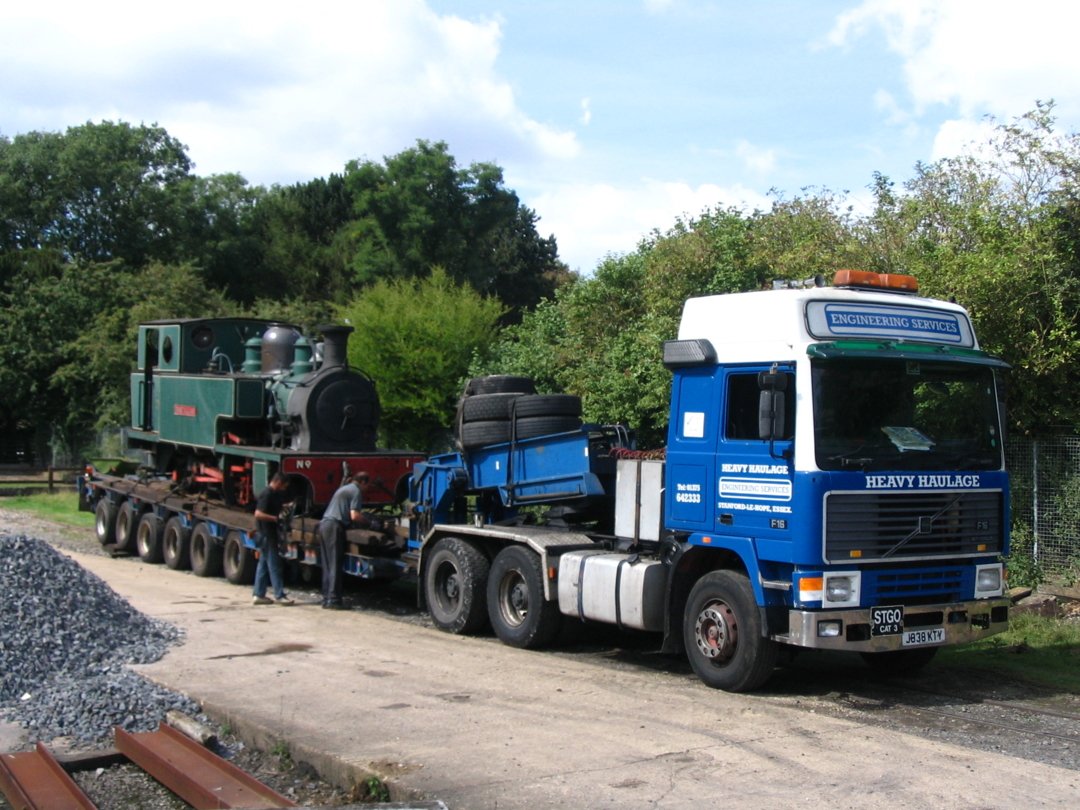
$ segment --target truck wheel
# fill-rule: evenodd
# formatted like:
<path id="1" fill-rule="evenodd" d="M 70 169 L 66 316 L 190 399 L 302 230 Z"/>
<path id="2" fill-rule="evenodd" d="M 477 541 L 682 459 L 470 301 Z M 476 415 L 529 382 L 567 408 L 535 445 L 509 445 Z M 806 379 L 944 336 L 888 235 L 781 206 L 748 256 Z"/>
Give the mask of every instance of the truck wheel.
<path id="1" fill-rule="evenodd" d="M 225 577 L 230 583 L 241 585 L 253 584 L 254 580 L 256 561 L 254 554 L 244 543 L 242 533 L 235 531 L 230 531 L 226 537 L 223 552 L 223 566 Z"/>
<path id="2" fill-rule="evenodd" d="M 213 577 L 220 576 L 222 572 L 222 548 L 213 537 L 208 526 L 203 522 L 199 522 L 192 531 L 190 544 L 191 554 L 191 565 L 194 575 L 202 577 Z"/>
<path id="3" fill-rule="evenodd" d="M 861 656 L 868 666 L 878 674 L 903 676 L 916 674 L 934 658 L 938 651 L 939 647 L 920 647 L 911 649 L 870 653 L 862 653 Z"/>
<path id="4" fill-rule="evenodd" d="M 723 570 L 706 574 L 694 585 L 688 600 L 683 622 L 684 643 L 689 660 L 696 674 L 708 686 L 733 692 L 749 691 L 765 683 L 771 675 L 777 658 L 778 644 L 762 634 L 761 617 L 748 579 L 744 574 Z"/>
<path id="5" fill-rule="evenodd" d="M 503 549 L 493 560 L 487 587 L 488 614 L 496 636 L 504 643 L 515 647 L 532 649 L 544 646 L 554 638 L 560 627 L 560 615 L 556 603 L 544 599 L 543 573 L 539 556 L 527 548 L 514 545 Z"/>
<path id="6" fill-rule="evenodd" d="M 434 623 L 441 629 L 456 634 L 472 634 L 483 629 L 487 620 L 487 614 L 485 594 L 490 565 L 483 553 L 475 546 L 457 538 L 445 538 L 437 543 L 426 566 L 424 581 L 426 601 Z"/>
<path id="7" fill-rule="evenodd" d="M 162 540 L 164 561 L 167 567 L 174 570 L 185 570 L 190 568 L 190 531 L 183 523 L 179 517 L 174 516 L 166 522 Z"/>
<path id="8" fill-rule="evenodd" d="M 147 512 L 141 517 L 136 530 L 136 549 L 141 560 L 153 564 L 160 564 L 163 560 L 163 548 L 162 544 L 163 532 L 163 525 L 159 518 L 153 512 Z"/>
<path id="9" fill-rule="evenodd" d="M 95 508 L 95 530 L 97 538 L 103 546 L 113 543 L 115 539 L 115 527 L 116 509 L 115 504 L 106 497 L 102 497 L 98 502 Z"/>

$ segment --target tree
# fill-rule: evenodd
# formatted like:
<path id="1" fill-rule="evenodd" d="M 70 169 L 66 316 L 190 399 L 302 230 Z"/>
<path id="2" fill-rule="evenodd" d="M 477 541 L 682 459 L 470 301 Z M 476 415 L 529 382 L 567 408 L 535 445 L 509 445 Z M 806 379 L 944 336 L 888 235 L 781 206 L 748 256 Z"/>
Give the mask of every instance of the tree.
<path id="1" fill-rule="evenodd" d="M 192 168 L 183 145 L 160 127 L 104 122 L 69 128 L 64 134 L 35 132 L 0 141 L 0 211 L 4 212 L 0 233 L 0 251 L 54 249 L 73 262 L 97 262 L 120 259 L 135 267 L 153 259 L 168 260 L 177 255 L 179 226 L 184 213 L 183 198 L 175 193 Z"/>
<path id="2" fill-rule="evenodd" d="M 402 446 L 420 451 L 446 449 L 457 400 L 472 357 L 485 354 L 494 340 L 498 321 L 505 309 L 494 298 L 483 297 L 467 284 L 455 283 L 443 269 L 436 266 L 427 278 L 382 280 L 367 288 L 357 299 L 339 309 L 339 317 L 357 328 L 349 343 L 350 365 L 368 373 L 377 383 L 382 408 L 381 431 L 384 446 Z"/>
<path id="3" fill-rule="evenodd" d="M 345 181 L 355 201 L 355 218 L 348 237 L 353 247 L 352 268 L 360 285 L 391 278 L 411 279 L 426 276 L 434 266 L 442 266 L 453 281 L 468 283 L 483 295 L 496 295 L 511 308 L 526 309 L 553 293 L 556 286 L 569 272 L 558 259 L 554 237 L 541 238 L 536 231 L 536 213 L 522 206 L 515 193 L 503 187 L 502 169 L 484 162 L 459 170 L 445 143 L 418 142 L 417 146 L 386 159 L 384 164 L 354 161 L 347 166 Z"/>

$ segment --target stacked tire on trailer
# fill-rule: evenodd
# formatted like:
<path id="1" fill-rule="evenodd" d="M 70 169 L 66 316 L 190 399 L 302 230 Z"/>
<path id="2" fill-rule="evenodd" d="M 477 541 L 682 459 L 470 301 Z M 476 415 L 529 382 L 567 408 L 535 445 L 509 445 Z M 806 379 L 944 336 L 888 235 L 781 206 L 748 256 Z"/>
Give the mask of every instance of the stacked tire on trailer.
<path id="1" fill-rule="evenodd" d="M 514 544 L 500 548 L 487 547 L 468 537 L 443 537 L 427 553 L 424 580 L 426 602 L 435 623 L 446 631 L 462 634 L 478 633 L 490 626 L 502 643 L 523 648 L 538 648 L 554 640 L 562 620 L 556 604 L 544 599 L 542 560 L 531 548 Z M 470 379 L 459 404 L 456 433 L 459 449 L 466 451 L 492 445 L 578 430 L 582 426 L 580 397 L 564 394 L 537 394 L 533 380 L 506 374 Z"/>
<path id="2" fill-rule="evenodd" d="M 495 375 L 469 380 L 458 408 L 457 431 L 458 446 L 464 451 L 491 445 L 576 430 L 581 427 L 581 401 L 579 397 L 565 394 L 537 394 L 534 382 L 530 378 L 507 375 Z"/>

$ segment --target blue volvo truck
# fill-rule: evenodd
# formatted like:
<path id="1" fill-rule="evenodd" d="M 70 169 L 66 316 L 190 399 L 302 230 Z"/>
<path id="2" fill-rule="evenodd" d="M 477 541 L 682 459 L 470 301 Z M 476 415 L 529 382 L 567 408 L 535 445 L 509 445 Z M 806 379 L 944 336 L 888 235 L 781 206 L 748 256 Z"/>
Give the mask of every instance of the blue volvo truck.
<path id="1" fill-rule="evenodd" d="M 637 451 L 628 428 L 567 422 L 562 399 L 502 391 L 463 398 L 478 421 L 459 425 L 459 450 L 417 464 L 410 482 L 409 552 L 419 572 L 421 596 L 438 628 L 459 634 L 491 628 L 499 639 L 516 647 L 537 648 L 553 640 L 563 621 L 583 620 L 657 633 L 664 652 L 683 652 L 707 685 L 731 691 L 753 690 L 770 678 L 782 647 L 859 651 L 871 666 L 897 671 L 918 669 L 942 646 L 983 638 L 1006 629 L 1008 613 L 1002 558 L 1008 553 L 1009 485 L 1003 459 L 1001 375 L 1007 364 L 980 350 L 968 313 L 956 304 L 920 297 L 913 277 L 839 270 L 831 285 L 693 298 L 686 302 L 677 338 L 663 345 L 664 363 L 673 373 L 667 446 L 660 452 Z M 555 406 L 556 415 L 537 413 L 537 401 Z"/>

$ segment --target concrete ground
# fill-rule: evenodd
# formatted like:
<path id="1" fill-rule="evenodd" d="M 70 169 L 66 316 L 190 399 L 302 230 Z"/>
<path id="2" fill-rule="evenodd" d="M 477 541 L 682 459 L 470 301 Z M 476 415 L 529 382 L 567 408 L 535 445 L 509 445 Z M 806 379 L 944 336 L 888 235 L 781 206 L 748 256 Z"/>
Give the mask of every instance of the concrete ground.
<path id="1" fill-rule="evenodd" d="M 309 761 L 326 777 L 348 783 L 375 772 L 390 785 L 395 799 L 441 799 L 450 808 L 699 808 L 703 807 L 960 808 L 1080 806 L 1080 773 L 927 740 L 919 737 L 710 690 L 691 677 L 633 668 L 608 668 L 567 656 L 515 650 L 488 639 L 459 637 L 362 611 L 331 612 L 312 605 L 252 607 L 249 589 L 141 563 L 98 556 L 72 555 L 141 611 L 185 628 L 188 639 L 157 663 L 136 668 L 145 675 L 200 702 L 211 716 L 264 746 L 286 741 L 294 759 Z"/>

